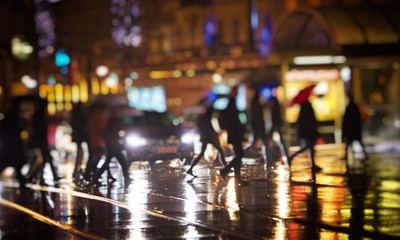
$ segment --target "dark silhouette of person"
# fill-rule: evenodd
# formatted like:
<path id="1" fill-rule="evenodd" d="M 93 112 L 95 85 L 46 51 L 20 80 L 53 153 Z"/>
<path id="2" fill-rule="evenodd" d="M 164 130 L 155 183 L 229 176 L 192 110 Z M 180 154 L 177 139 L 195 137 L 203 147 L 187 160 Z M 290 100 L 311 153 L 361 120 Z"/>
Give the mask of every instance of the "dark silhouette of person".
<path id="1" fill-rule="evenodd" d="M 106 158 L 104 164 L 100 168 L 95 174 L 93 180 L 95 182 L 100 178 L 104 171 L 109 170 L 109 165 L 111 161 L 114 157 L 117 159 L 121 167 L 124 178 L 125 187 L 127 187 L 130 183 L 132 181 L 129 176 L 129 170 L 128 161 L 123 153 L 124 148 L 119 133 L 123 124 L 122 120 L 119 117 L 118 118 L 112 110 L 111 113 L 107 119 L 106 125 L 104 133 L 104 141 L 106 149 Z"/>
<path id="2" fill-rule="evenodd" d="M 195 177 L 197 176 L 193 174 L 193 169 L 200 160 L 203 157 L 207 147 L 207 144 L 212 144 L 218 151 L 218 157 L 221 163 L 226 167 L 225 155 L 220 143 L 218 133 L 215 131 L 211 121 L 213 116 L 214 110 L 212 103 L 207 107 L 205 114 L 199 119 L 197 124 L 200 135 L 200 141 L 202 144 L 201 151 L 198 156 L 194 159 L 186 173 Z"/>
<path id="3" fill-rule="evenodd" d="M 237 181 L 237 183 L 241 183 L 241 170 L 242 160 L 244 153 L 242 143 L 245 139 L 244 137 L 245 131 L 244 127 L 239 118 L 239 112 L 236 105 L 236 97 L 238 90 L 238 85 L 232 89 L 232 92 L 229 97 L 229 102 L 227 108 L 221 111 L 220 114 L 221 128 L 226 130 L 228 134 L 228 143 L 232 144 L 234 151 L 235 155 L 231 162 L 226 166 L 220 170 L 220 174 L 223 179 L 230 173 L 232 168 L 234 168 L 235 178 Z"/>
<path id="4" fill-rule="evenodd" d="M 268 143 L 265 125 L 264 114 L 264 106 L 261 104 L 259 91 L 257 88 L 253 97 L 250 104 L 250 123 L 253 135 L 253 139 L 251 145 L 245 149 L 247 150 L 245 151 L 249 151 L 257 145 L 257 141 L 260 140 L 263 142 L 262 151 L 262 156 L 265 163 L 266 165 L 267 161 L 267 153 L 266 151 Z"/>
<path id="5" fill-rule="evenodd" d="M 20 184 L 20 188 L 23 189 L 25 188 L 26 179 L 21 170 L 23 166 L 27 161 L 24 153 L 24 149 L 22 140 L 20 136 L 21 129 L 19 125 L 19 115 L 18 106 L 13 103 L 11 109 L 6 112 L 2 121 L 0 121 L 0 174 L 6 167 L 10 166 L 15 169 L 15 175 Z"/>
<path id="6" fill-rule="evenodd" d="M 293 160 L 295 156 L 304 151 L 310 148 L 310 154 L 311 168 L 314 182 L 315 180 L 315 172 L 321 171 L 321 168 L 315 164 L 315 152 L 314 147 L 318 138 L 319 138 L 319 134 L 317 130 L 318 122 L 317 122 L 313 108 L 310 102 L 306 101 L 307 102 L 301 105 L 299 116 L 297 121 L 298 135 L 300 142 L 302 148 L 293 154 L 289 159 L 289 164 Z"/>
<path id="7" fill-rule="evenodd" d="M 88 143 L 88 138 L 87 133 L 85 128 L 85 124 L 87 120 L 87 114 L 81 102 L 80 102 L 73 106 L 71 121 L 72 135 L 72 142 L 76 143 L 77 149 L 75 164 L 73 175 L 75 177 L 82 173 L 82 164 L 84 152 L 82 144 L 85 142 Z"/>
<path id="8" fill-rule="evenodd" d="M 39 169 L 32 171 L 35 173 L 40 174 L 40 183 L 45 184 L 43 176 L 44 170 L 47 162 L 50 166 L 50 168 L 53 175 L 53 180 L 57 181 L 61 179 L 58 175 L 56 169 L 54 165 L 52 155 L 51 157 L 50 150 L 48 140 L 48 122 L 46 114 L 47 100 L 43 99 L 39 97 L 35 97 L 33 101 L 35 105 L 35 110 L 32 119 L 33 128 L 32 145 L 35 148 L 39 149 L 43 161 L 39 168 Z"/>
<path id="9" fill-rule="evenodd" d="M 289 157 L 288 150 L 285 143 L 283 136 L 283 122 L 280 104 L 276 96 L 272 95 L 271 99 L 268 100 L 268 105 L 270 109 L 271 117 L 271 128 L 267 134 L 267 138 L 270 142 L 273 138 L 273 133 L 276 132 L 279 134 L 280 140 L 280 144 L 278 144 L 281 151 L 284 155 L 283 161 L 288 168 L 290 168 L 290 163 L 288 157 Z M 268 152 L 268 147 L 269 145 L 267 143 L 266 148 L 267 146 L 266 152 Z"/>
<path id="10" fill-rule="evenodd" d="M 106 153 L 106 148 L 105 144 L 104 139 L 105 130 L 107 122 L 106 106 L 101 103 L 94 103 L 90 110 L 87 120 L 85 124 L 85 129 L 88 135 L 88 141 L 89 155 L 85 170 L 84 177 L 87 180 L 92 180 L 98 170 L 97 166 L 100 160 Z M 109 175 L 108 176 L 112 178 L 110 171 L 108 170 Z"/>
<path id="11" fill-rule="evenodd" d="M 364 145 L 362 141 L 362 136 L 361 131 L 362 133 L 361 122 L 361 117 L 360 112 L 358 106 L 354 101 L 352 96 L 348 94 L 349 100 L 349 102 L 345 110 L 345 113 L 343 118 L 342 127 L 342 137 L 346 145 L 344 159 L 347 160 L 348 156 L 348 150 L 352 143 L 352 142 L 357 141 L 359 142 L 361 146 L 366 159 L 368 159 L 368 155 L 365 149 Z"/>

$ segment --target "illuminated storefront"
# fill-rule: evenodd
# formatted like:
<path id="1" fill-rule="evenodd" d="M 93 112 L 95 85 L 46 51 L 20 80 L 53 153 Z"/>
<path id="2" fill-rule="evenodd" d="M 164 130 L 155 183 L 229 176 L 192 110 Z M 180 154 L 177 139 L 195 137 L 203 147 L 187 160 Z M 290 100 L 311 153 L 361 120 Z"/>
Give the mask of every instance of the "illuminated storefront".
<path id="1" fill-rule="evenodd" d="M 398 23 L 396 10 L 389 8 L 368 8 L 336 7 L 314 8 L 303 6 L 299 6 L 291 11 L 283 13 L 275 23 L 273 31 L 273 52 L 279 56 L 275 64 L 281 66 L 285 95 L 283 99 L 285 106 L 295 95 L 299 90 L 309 85 L 317 83 L 314 93 L 310 97 L 318 119 L 322 125 L 319 130 L 329 142 L 341 142 L 341 122 L 346 102 L 345 92 L 350 91 L 357 103 L 365 106 L 365 114 L 371 118 L 364 123 L 364 136 L 377 136 L 395 138 L 400 136 L 399 109 L 400 102 L 398 97 L 399 87 L 399 76 L 400 36 L 398 31 L 395 27 Z M 289 126 L 296 120 L 299 106 L 295 106 L 286 109 L 285 116 Z M 334 137 L 327 137 L 326 133 L 330 133 Z"/>

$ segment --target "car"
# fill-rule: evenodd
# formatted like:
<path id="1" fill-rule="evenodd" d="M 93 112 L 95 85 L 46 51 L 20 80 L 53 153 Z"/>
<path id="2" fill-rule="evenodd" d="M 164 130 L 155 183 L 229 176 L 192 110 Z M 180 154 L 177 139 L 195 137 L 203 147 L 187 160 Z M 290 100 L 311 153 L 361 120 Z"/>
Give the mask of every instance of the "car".
<path id="1" fill-rule="evenodd" d="M 131 162 L 136 161 L 147 161 L 151 164 L 154 164 L 158 160 L 169 160 L 178 158 L 182 160 L 192 159 L 194 154 L 194 143 L 196 136 L 193 131 L 185 131 L 184 129 L 178 122 L 173 114 L 166 112 L 161 113 L 155 112 L 142 111 L 141 114 L 135 114 L 135 116 L 130 116 L 123 119 L 125 125 L 124 136 L 124 142 L 127 153 L 128 160 Z"/>

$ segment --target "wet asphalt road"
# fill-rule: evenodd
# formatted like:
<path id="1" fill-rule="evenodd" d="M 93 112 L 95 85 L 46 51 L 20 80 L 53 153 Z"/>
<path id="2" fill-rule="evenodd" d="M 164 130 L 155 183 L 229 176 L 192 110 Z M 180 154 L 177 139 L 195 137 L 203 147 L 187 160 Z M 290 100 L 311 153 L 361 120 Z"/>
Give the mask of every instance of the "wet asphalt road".
<path id="1" fill-rule="evenodd" d="M 351 168 L 347 173 L 345 161 L 340 159 L 343 153 L 339 146 L 323 146 L 317 150 L 317 164 L 324 168 L 316 176 L 316 184 L 312 183 L 307 155 L 303 154 L 294 159 L 290 174 L 283 164 L 277 163 L 267 170 L 258 159 L 245 159 L 242 171 L 246 184 L 237 185 L 233 177 L 224 182 L 217 173 L 221 166 L 203 160 L 193 169 L 198 178 L 193 178 L 185 174 L 188 167 L 176 160 L 160 162 L 151 167 L 146 163 L 131 163 L 130 174 L 133 181 L 127 188 L 124 187 L 122 175 L 117 164 L 113 164 L 112 173 L 118 180 L 113 183 L 107 183 L 105 175 L 100 186 L 91 186 L 72 179 L 73 161 L 66 159 L 59 162 L 58 170 L 65 178 L 55 185 L 50 178 L 46 180 L 49 186 L 41 186 L 29 183 L 26 191 L 19 191 L 17 183 L 4 173 L 0 183 L 1 198 L 0 203 L 0 239 L 262 239 L 400 239 L 400 154 L 391 152 L 381 153 L 371 153 L 368 161 L 363 163 L 361 155 L 348 160 Z"/>

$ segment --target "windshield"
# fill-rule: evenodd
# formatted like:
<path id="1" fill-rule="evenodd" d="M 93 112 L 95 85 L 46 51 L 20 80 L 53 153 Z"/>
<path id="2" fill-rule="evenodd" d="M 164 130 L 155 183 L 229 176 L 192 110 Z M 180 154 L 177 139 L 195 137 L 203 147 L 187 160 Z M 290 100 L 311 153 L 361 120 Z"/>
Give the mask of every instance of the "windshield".
<path id="1" fill-rule="evenodd" d="M 155 126 L 165 126 L 169 127 L 174 125 L 170 116 L 164 113 L 157 113 L 149 112 L 144 115 L 145 116 L 129 117 L 124 117 L 123 119 L 124 123 L 128 125 L 129 126 L 150 126 L 148 125 Z"/>

